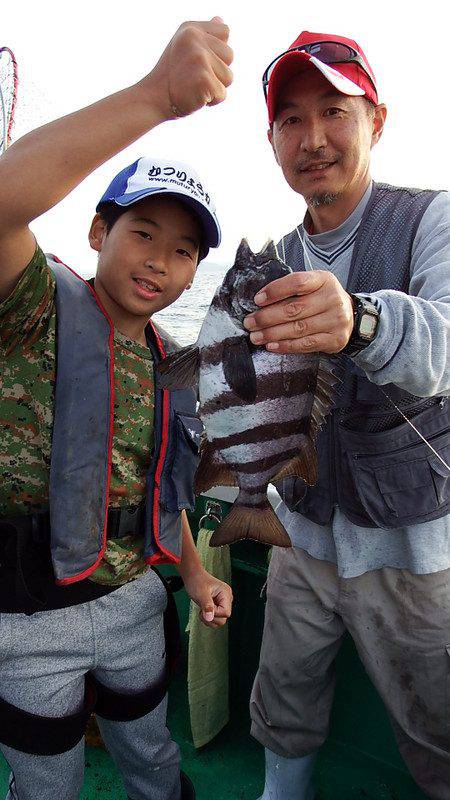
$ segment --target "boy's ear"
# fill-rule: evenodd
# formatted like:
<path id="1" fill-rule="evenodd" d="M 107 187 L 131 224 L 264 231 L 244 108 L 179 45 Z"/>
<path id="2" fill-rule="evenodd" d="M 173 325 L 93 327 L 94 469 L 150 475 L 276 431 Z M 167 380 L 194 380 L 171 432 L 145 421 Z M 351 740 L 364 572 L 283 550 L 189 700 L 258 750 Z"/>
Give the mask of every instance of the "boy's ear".
<path id="1" fill-rule="evenodd" d="M 96 213 L 92 221 L 88 237 L 91 248 L 101 253 L 103 242 L 107 232 L 106 222 L 99 213 Z"/>

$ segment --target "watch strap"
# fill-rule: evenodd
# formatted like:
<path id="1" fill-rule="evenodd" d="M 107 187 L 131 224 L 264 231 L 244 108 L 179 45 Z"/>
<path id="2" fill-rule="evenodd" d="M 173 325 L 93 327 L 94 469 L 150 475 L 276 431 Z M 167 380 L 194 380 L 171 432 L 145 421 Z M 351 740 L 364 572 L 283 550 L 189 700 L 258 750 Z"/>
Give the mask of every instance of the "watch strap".
<path id="1" fill-rule="evenodd" d="M 371 343 L 375 337 L 378 325 L 379 316 L 379 312 L 373 304 L 357 295 L 349 293 L 353 304 L 354 320 L 354 324 L 352 333 L 348 342 L 341 352 L 350 356 L 356 355 Z M 361 332 L 361 324 L 365 313 L 375 319 L 375 325 L 371 336 L 365 335 Z"/>

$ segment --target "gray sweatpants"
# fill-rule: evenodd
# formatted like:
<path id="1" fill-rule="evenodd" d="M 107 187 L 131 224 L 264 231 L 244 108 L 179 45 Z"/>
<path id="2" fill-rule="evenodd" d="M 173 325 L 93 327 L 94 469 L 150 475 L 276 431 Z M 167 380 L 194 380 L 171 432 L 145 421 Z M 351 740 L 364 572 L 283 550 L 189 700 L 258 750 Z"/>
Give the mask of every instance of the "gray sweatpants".
<path id="1" fill-rule="evenodd" d="M 157 575 L 151 570 L 142 577 L 96 600 L 63 609 L 39 612 L 31 616 L 20 614 L 0 614 L 0 695 L 9 702 L 28 712 L 55 717 L 71 714 L 81 709 L 84 695 L 84 676 L 90 670 L 104 685 L 121 692 L 139 693 L 159 679 L 164 666 L 164 646 L 163 614 L 166 604 L 166 591 Z M 131 800 L 180 800 L 179 749 L 171 739 L 165 724 L 167 700 L 164 700 L 154 711 L 134 721 L 113 722 L 97 718 L 104 741 L 122 776 L 127 794 Z M 84 769 L 84 739 L 77 746 L 61 755 L 41 756 L 26 754 L 1 744 L 0 748 L 12 771 L 11 787 L 6 800 L 77 800 L 82 786 Z"/>
<path id="2" fill-rule="evenodd" d="M 268 576 L 266 616 L 259 668 L 254 684 L 251 701 L 252 734 L 263 745 L 279 755 L 294 758 L 315 752 L 326 739 L 334 688 L 334 661 L 346 629 L 350 632 L 362 662 L 385 704 L 392 722 L 400 751 L 415 780 L 431 799 L 450 800 L 450 570 L 417 576 L 405 570 L 384 568 L 349 579 L 339 578 L 335 565 L 315 559 L 299 548 L 274 548 Z"/>

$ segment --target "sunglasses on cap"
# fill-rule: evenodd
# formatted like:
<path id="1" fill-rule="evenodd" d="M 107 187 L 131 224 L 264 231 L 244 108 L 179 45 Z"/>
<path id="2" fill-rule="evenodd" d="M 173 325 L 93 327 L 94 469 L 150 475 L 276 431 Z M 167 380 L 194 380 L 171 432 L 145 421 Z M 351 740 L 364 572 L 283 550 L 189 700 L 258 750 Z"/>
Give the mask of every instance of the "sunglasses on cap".
<path id="1" fill-rule="evenodd" d="M 264 72 L 262 80 L 264 95 L 267 102 L 268 87 L 271 77 L 276 66 L 281 59 L 289 53 L 298 51 L 305 52 L 316 57 L 322 62 L 326 64 L 349 63 L 356 63 L 361 67 L 369 79 L 376 92 L 377 88 L 373 78 L 370 73 L 367 65 L 361 56 L 355 49 L 348 45 L 340 42 L 324 41 L 315 42 L 291 48 L 276 57 L 269 65 Z"/>

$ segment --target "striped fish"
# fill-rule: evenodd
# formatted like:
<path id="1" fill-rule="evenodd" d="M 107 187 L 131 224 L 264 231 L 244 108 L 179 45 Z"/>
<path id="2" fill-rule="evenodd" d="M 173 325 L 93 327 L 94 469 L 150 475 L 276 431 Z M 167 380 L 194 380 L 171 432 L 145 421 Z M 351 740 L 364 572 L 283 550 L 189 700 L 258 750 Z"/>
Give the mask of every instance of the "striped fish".
<path id="1" fill-rule="evenodd" d="M 239 494 L 232 508 L 213 535 L 211 545 L 216 546 L 247 538 L 271 545 L 292 546 L 288 534 L 274 512 L 267 498 L 267 486 L 287 477 L 300 477 L 312 486 L 317 481 L 317 457 L 315 442 L 320 427 L 333 403 L 333 390 L 337 381 L 327 361 L 318 354 L 275 354 L 252 344 L 243 325 L 244 317 L 257 309 L 253 299 L 256 293 L 270 282 L 290 273 L 291 269 L 278 259 L 274 243 L 270 241 L 260 253 L 254 254 L 244 239 L 238 249 L 235 262 L 214 296 L 195 345 L 187 347 L 165 359 L 158 369 L 160 385 L 171 390 L 198 384 L 199 412 L 206 434 L 201 446 L 201 456 L 194 487 L 197 494 L 216 486 L 239 486 Z"/>

